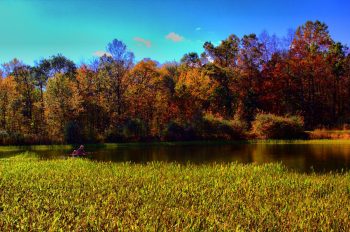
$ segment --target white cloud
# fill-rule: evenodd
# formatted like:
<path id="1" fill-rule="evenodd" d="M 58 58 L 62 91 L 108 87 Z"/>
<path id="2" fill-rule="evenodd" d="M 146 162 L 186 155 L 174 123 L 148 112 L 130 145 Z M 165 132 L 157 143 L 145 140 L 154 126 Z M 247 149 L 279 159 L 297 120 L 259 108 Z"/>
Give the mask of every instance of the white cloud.
<path id="1" fill-rule="evenodd" d="M 95 56 L 101 57 L 105 55 L 111 57 L 112 55 L 108 52 L 102 51 L 98 50 L 100 51 L 96 51 L 92 54 Z"/>
<path id="2" fill-rule="evenodd" d="M 180 42 L 184 40 L 184 37 L 180 36 L 181 35 L 174 33 L 176 32 L 170 32 L 169 34 L 165 36 L 166 39 L 171 40 L 174 42 Z"/>
<path id="3" fill-rule="evenodd" d="M 149 40 L 144 39 L 140 37 L 136 37 L 135 36 L 134 41 L 140 42 L 139 43 L 143 44 L 147 47 L 151 47 L 151 41 Z"/>
<path id="4" fill-rule="evenodd" d="M 195 28 L 196 31 L 199 31 L 203 29 L 200 27 Z"/>

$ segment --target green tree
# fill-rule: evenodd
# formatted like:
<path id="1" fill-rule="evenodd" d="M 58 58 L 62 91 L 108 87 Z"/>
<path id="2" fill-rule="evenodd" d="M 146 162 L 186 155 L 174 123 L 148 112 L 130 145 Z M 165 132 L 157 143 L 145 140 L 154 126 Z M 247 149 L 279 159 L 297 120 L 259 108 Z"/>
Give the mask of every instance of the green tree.
<path id="1" fill-rule="evenodd" d="M 49 134 L 52 141 L 63 142 L 65 129 L 69 121 L 73 121 L 78 118 L 82 110 L 82 106 L 81 103 L 82 99 L 77 90 L 77 84 L 68 77 L 58 72 L 55 76 L 49 79 L 44 97 L 45 97 L 45 104 L 46 102 L 45 112 L 48 125 L 47 129 L 47 133 Z"/>

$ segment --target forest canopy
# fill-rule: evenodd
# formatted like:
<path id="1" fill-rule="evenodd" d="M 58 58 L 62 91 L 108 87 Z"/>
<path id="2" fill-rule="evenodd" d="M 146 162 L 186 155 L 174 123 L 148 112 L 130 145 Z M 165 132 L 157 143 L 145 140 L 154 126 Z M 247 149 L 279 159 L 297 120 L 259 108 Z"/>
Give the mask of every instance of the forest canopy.
<path id="1" fill-rule="evenodd" d="M 240 38 L 232 33 L 218 45 L 206 41 L 203 46 L 204 50 L 202 54 L 191 52 L 184 55 L 181 61 L 162 64 L 150 59 L 145 59 L 135 63 L 134 55 L 123 42 L 115 39 L 106 46 L 106 54 L 93 62 L 79 65 L 60 54 L 42 59 L 32 67 L 16 59 L 2 65 L 0 83 L 0 144 L 103 142 L 154 140 L 232 139 L 244 139 L 244 131 L 250 130 L 257 115 L 264 113 L 283 117 L 296 116 L 303 121 L 305 129 L 313 129 L 321 127 L 337 127 L 350 123 L 350 58 L 348 48 L 343 44 L 332 39 L 326 24 L 318 21 L 308 21 L 284 39 L 266 33 L 245 35 Z"/>

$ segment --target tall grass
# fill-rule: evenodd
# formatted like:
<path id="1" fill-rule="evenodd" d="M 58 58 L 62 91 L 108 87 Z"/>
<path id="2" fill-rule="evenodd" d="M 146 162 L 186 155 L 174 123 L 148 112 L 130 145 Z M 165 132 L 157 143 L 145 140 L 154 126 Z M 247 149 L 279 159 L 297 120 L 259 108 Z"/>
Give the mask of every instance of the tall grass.
<path id="1" fill-rule="evenodd" d="M 81 159 L 54 160 L 46 161 L 38 160 L 28 154 L 12 158 L 0 160 L 0 231 L 73 231 L 115 231 L 119 230 L 144 231 L 166 230 L 175 231 L 196 231 L 207 230 L 214 231 L 251 230 L 296 231 L 318 230 L 323 231 L 350 231 L 350 174 L 307 175 L 290 172 L 278 164 L 261 165 L 263 166 L 233 164 L 221 165 L 217 164 L 200 166 L 159 163 L 151 163 L 144 165 L 124 163 L 99 163 Z"/>
<path id="2" fill-rule="evenodd" d="M 350 131 L 348 130 L 335 130 L 321 129 L 317 129 L 313 131 L 309 131 L 308 134 L 310 139 L 350 139 Z"/>
<path id="3" fill-rule="evenodd" d="M 350 139 L 321 139 L 303 140 L 299 139 L 293 140 L 282 140 L 270 139 L 268 140 L 248 140 L 247 143 L 254 144 L 282 144 L 280 145 L 287 144 L 310 144 L 308 145 L 315 144 L 350 144 Z"/>

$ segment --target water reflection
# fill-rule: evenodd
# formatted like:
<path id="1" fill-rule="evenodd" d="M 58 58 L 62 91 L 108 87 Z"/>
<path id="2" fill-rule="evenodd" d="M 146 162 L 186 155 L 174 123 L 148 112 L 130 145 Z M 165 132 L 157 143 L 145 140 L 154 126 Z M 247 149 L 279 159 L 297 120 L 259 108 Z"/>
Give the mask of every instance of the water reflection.
<path id="1" fill-rule="evenodd" d="M 290 169 L 302 172 L 311 172 L 309 171 L 322 172 L 348 170 L 350 166 L 350 144 L 252 144 L 203 144 L 179 145 L 156 145 L 124 146 L 111 149 L 94 147 L 86 148 L 93 153 L 91 159 L 102 161 L 125 162 L 144 163 L 152 161 L 156 161 L 199 164 L 206 163 L 225 163 L 232 162 L 260 164 L 274 162 L 281 162 Z M 53 149 L 55 150 L 37 151 L 33 151 L 43 158 L 67 158 L 67 154 L 72 151 L 61 149 Z M 0 152 L 0 157 L 8 156 L 10 153 Z"/>

